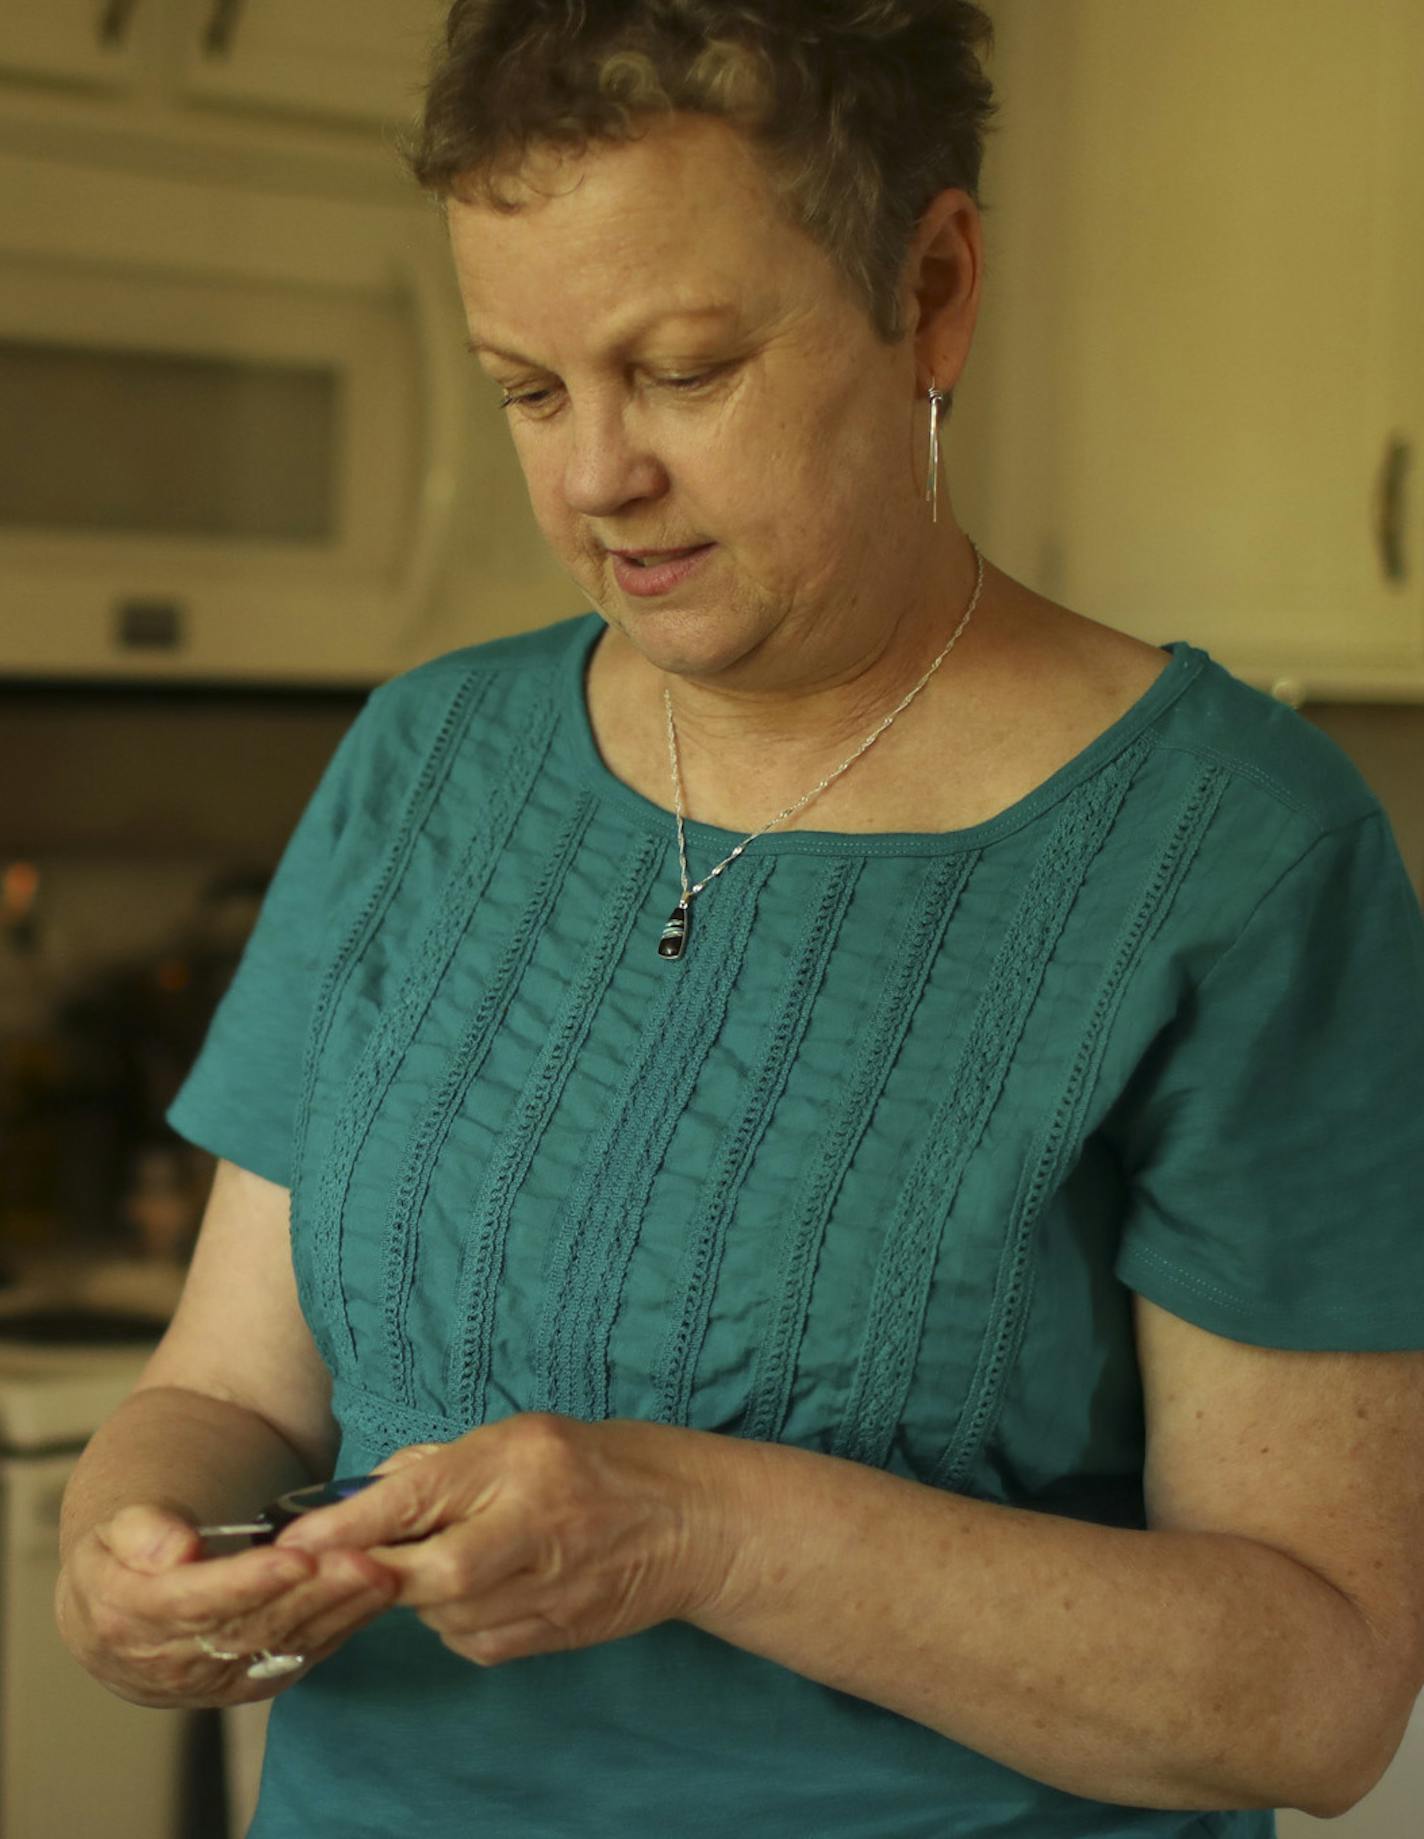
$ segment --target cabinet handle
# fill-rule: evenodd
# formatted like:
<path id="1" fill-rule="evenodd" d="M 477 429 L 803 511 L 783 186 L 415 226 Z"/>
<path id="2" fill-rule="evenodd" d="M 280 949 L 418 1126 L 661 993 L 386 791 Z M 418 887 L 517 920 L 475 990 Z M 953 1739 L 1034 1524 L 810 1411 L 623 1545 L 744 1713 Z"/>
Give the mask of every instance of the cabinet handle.
<path id="1" fill-rule="evenodd" d="M 1405 528 L 1405 482 L 1412 462 L 1413 452 L 1410 442 L 1399 436 L 1392 436 L 1387 443 L 1385 458 L 1377 490 L 1376 505 L 1377 536 L 1382 569 L 1387 580 L 1401 584 L 1408 579 L 1408 565 L 1404 550 Z"/>
<path id="2" fill-rule="evenodd" d="M 140 0 L 105 0 L 97 28 L 98 40 L 103 47 L 117 49 L 122 47 Z"/>
<path id="3" fill-rule="evenodd" d="M 240 23 L 244 0 L 216 0 L 204 34 L 203 47 L 205 55 L 215 58 L 228 57 L 232 52 Z"/>

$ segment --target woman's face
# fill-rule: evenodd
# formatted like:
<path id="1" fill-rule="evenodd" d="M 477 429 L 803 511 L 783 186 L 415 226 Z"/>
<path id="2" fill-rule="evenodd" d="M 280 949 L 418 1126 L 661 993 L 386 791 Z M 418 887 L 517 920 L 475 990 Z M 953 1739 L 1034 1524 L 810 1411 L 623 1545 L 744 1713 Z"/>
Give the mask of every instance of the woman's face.
<path id="1" fill-rule="evenodd" d="M 828 675 L 845 668 L 917 579 L 931 524 L 915 469 L 913 412 L 918 386 L 912 342 L 886 348 L 828 256 L 780 215 L 748 144 L 729 125 L 710 117 L 675 116 L 632 144 L 596 148 L 575 163 L 544 155 L 536 178 L 550 199 L 523 192 L 516 215 L 450 201 L 450 234 L 473 347 L 484 372 L 517 401 L 507 412 L 541 532 L 593 604 L 657 666 L 735 684 L 745 661 L 748 682 L 803 681 L 808 661 L 822 659 Z M 694 575 L 662 598 L 639 598 L 620 587 L 611 551 L 681 549 L 714 544 Z"/>

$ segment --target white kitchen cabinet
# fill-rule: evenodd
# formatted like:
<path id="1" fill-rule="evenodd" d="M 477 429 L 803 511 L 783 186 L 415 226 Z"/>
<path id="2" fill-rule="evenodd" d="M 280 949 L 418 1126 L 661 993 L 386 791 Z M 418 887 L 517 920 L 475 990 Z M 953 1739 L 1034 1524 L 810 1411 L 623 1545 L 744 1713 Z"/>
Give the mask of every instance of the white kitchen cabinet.
<path id="1" fill-rule="evenodd" d="M 181 87 L 187 96 L 198 100 L 382 124 L 408 120 L 417 110 L 431 52 L 448 9 L 448 0 L 175 0 L 185 26 L 181 47 Z"/>
<path id="2" fill-rule="evenodd" d="M 84 1672 L 62 1644 L 54 1621 L 53 1600 L 59 1572 L 57 1531 L 60 1499 L 76 1458 L 69 1454 L 0 1458 L 0 1488 L 5 1510 L 0 1555 L 0 1676 L 5 1684 L 0 1711 L 0 1839 L 40 1839 L 47 1835 L 85 1835 L 102 1829 L 107 1839 L 175 1839 L 180 1830 L 182 1765 L 189 1715 L 142 1708 L 116 1697 Z"/>
<path id="3" fill-rule="evenodd" d="M 987 0 L 999 38 L 992 69 L 1003 105 L 985 168 L 987 270 L 979 333 L 958 401 L 952 468 L 957 512 L 1008 571 L 1080 611 L 1156 643 L 1190 638 L 1239 673 L 1312 696 L 1424 698 L 1424 492 L 1417 461 L 1424 435 L 1424 121 L 1417 99 L 1424 58 L 1424 9 L 1417 0 L 1355 0 L 1346 22 L 1332 0 L 1057 0 Z"/>
<path id="4" fill-rule="evenodd" d="M 182 1831 L 182 1769 L 194 1714 L 146 1709 L 114 1696 L 85 1672 L 64 1646 L 55 1623 L 54 1594 L 59 1572 L 58 1527 L 62 1495 L 82 1446 L 134 1388 L 153 1345 L 52 1344 L 0 1337 L 0 1839 L 177 1839 Z M 72 1273 L 61 1257 L 29 1262 L 4 1297 L 3 1315 L 26 1317 L 41 1297 L 58 1302 Z"/>
<path id="5" fill-rule="evenodd" d="M 220 107 L 367 130 L 406 123 L 417 113 L 432 52 L 442 28 L 449 0 L 5 0 L 0 10 L 0 82 L 39 79 L 57 91 L 96 87 L 141 95 L 145 111 L 200 111 Z"/>
<path id="6" fill-rule="evenodd" d="M 144 13 L 144 0 L 6 0 L 0 15 L 0 75 L 15 75 L 106 86 L 123 86 L 130 82 L 148 45 L 153 12 Z"/>

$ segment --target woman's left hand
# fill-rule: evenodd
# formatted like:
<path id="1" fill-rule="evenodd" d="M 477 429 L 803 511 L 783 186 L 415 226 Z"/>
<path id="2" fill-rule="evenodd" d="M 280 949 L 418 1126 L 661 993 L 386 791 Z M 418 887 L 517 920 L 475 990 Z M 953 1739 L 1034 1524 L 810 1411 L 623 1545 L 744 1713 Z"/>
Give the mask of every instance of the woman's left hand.
<path id="1" fill-rule="evenodd" d="M 421 1444 L 397 1451 L 373 1471 L 384 1479 L 344 1502 L 305 1516 L 279 1536 L 280 1546 L 365 1551 L 401 1580 L 395 1605 L 412 1607 L 451 1650 L 482 1666 L 612 1641 L 696 1611 L 716 1595 L 730 1561 L 727 1517 L 719 1493 L 728 1439 L 706 1432 L 636 1420 L 585 1421 L 548 1413 L 526 1413 L 475 1430 L 448 1444 Z"/>

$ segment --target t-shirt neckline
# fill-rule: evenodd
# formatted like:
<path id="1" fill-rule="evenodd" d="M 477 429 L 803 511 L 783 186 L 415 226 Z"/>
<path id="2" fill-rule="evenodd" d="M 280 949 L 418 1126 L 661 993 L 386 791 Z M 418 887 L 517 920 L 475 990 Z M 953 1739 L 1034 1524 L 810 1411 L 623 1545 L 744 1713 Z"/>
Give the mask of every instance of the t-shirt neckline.
<path id="1" fill-rule="evenodd" d="M 975 825 L 943 832 L 843 832 L 824 830 L 769 831 L 757 838 L 757 852 L 857 855 L 922 854 L 981 848 L 1035 820 L 1122 751 L 1187 689 L 1207 661 L 1206 653 L 1180 639 L 1160 646 L 1172 658 L 1168 667 L 1124 714 L 1084 749 L 1033 790 L 994 817 Z M 593 733 L 586 697 L 586 676 L 593 649 L 608 624 L 596 610 L 570 621 L 570 638 L 560 662 L 564 730 L 571 739 L 581 777 L 601 797 L 649 832 L 676 834 L 676 813 L 655 803 L 617 777 L 604 762 Z M 723 856 L 746 836 L 685 818 L 688 841 Z"/>

